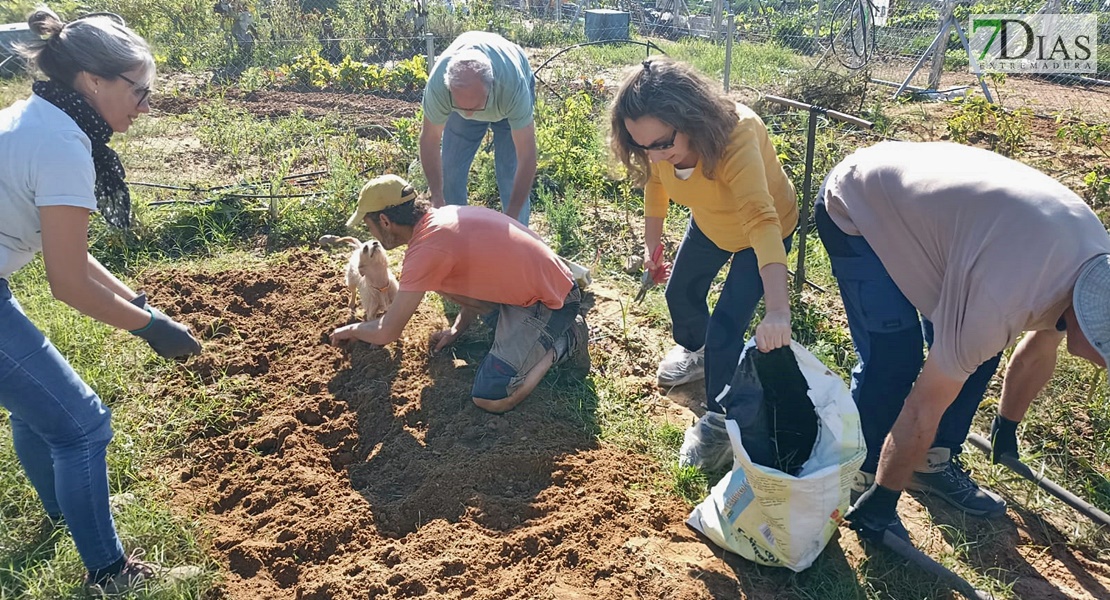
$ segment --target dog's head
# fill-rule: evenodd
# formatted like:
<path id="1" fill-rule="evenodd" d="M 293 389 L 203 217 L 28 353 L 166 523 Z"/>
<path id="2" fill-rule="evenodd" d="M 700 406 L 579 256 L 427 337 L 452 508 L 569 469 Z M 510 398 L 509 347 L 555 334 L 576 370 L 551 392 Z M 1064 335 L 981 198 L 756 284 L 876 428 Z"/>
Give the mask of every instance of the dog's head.
<path id="1" fill-rule="evenodd" d="M 378 288 L 384 287 L 389 284 L 389 261 L 388 256 L 379 241 L 374 240 L 363 243 L 359 252 L 359 274 L 368 280 L 371 285 Z"/>

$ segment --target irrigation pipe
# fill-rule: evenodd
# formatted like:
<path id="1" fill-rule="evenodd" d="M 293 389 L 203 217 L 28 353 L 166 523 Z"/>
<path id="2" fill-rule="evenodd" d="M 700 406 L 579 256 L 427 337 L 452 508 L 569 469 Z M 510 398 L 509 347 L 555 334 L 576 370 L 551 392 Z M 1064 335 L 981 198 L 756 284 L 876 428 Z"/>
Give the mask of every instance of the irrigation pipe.
<path id="1" fill-rule="evenodd" d="M 575 44 L 562 49 L 558 51 L 533 70 L 533 75 L 535 79 L 544 85 L 559 98 L 563 100 L 563 96 L 548 83 L 539 77 L 539 72 L 549 64 L 552 60 L 565 53 L 577 48 L 596 45 L 612 45 L 616 44 L 625 45 L 629 44 L 645 46 L 646 55 L 650 57 L 650 53 L 653 49 L 665 55 L 664 51 L 652 42 L 648 41 L 619 39 L 613 40 L 602 40 Z"/>
<path id="2" fill-rule="evenodd" d="M 1031 468 L 1016 457 L 1010 454 L 1003 454 L 996 461 L 1022 477 L 1031 481 L 1055 497 L 1093 521 L 1097 524 L 1110 527 L 1110 516 L 1090 503 L 1075 495 L 1046 477 L 1033 472 Z M 973 433 L 966 439 L 990 457 L 992 449 L 990 441 L 980 435 Z"/>
<path id="3" fill-rule="evenodd" d="M 136 186 L 179 191 L 186 191 L 200 193 L 208 193 L 238 187 L 255 187 L 269 183 L 265 181 L 252 183 L 248 182 L 233 184 L 228 184 L 203 188 L 195 186 L 181 186 L 139 181 L 128 182 L 128 186 Z M 330 172 L 327 170 L 316 171 L 290 175 L 281 178 L 282 181 L 292 181 L 311 178 L 313 179 Z"/>
<path id="4" fill-rule="evenodd" d="M 967 581 L 952 571 L 940 564 L 907 541 L 888 530 L 884 533 L 882 544 L 895 553 L 923 570 L 936 576 L 956 591 L 968 598 L 974 600 L 993 600 L 994 596 L 988 592 L 979 590 Z"/>

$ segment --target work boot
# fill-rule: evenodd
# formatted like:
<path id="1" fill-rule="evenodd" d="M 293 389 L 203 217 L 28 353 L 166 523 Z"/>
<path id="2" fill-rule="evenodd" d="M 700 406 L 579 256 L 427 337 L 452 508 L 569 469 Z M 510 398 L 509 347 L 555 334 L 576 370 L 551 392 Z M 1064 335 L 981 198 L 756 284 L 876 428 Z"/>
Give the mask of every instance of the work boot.
<path id="1" fill-rule="evenodd" d="M 117 597 L 135 592 L 184 582 L 200 576 L 204 571 L 198 566 L 181 566 L 168 569 L 157 564 L 140 560 L 144 551 L 136 550 L 126 559 L 124 567 L 119 573 L 98 581 L 92 581 L 91 576 L 86 579 L 85 590 L 88 595 L 95 598 Z"/>
<path id="2" fill-rule="evenodd" d="M 680 345 L 675 345 L 667 354 L 658 366 L 657 381 L 660 386 L 671 387 L 704 379 L 705 375 L 704 368 L 704 348 L 692 352 Z"/>
<path id="3" fill-rule="evenodd" d="M 732 445 L 725 424 L 726 419 L 724 414 L 715 412 L 707 412 L 696 423 L 686 430 L 679 454 L 679 467 L 696 466 L 705 471 L 717 471 L 731 468 L 733 461 Z"/>
<path id="4" fill-rule="evenodd" d="M 862 494 L 868 490 L 875 482 L 876 474 L 870 473 L 860 470 L 853 475 L 853 481 L 850 490 L 850 504 L 854 506 Z"/>
<path id="5" fill-rule="evenodd" d="M 588 374 L 591 367 L 591 359 L 588 346 L 589 342 L 589 328 L 582 315 L 576 315 L 574 322 L 566 332 L 555 344 L 556 356 L 555 365 L 561 365 L 577 374 L 580 373 L 582 377 Z"/>
<path id="6" fill-rule="evenodd" d="M 953 456 L 949 448 L 932 447 L 926 457 L 926 466 L 915 472 L 907 489 L 938 496 L 969 515 L 986 517 L 1002 515 L 1006 510 L 1006 503 L 1001 497 L 980 487 L 970 476 L 962 464 L 959 452 Z"/>

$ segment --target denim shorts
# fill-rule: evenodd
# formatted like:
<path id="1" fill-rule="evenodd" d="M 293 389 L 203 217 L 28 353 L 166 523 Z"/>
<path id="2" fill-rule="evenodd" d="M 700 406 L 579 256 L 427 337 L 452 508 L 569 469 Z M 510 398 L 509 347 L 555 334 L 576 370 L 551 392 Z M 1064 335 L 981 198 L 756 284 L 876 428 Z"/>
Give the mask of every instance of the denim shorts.
<path id="1" fill-rule="evenodd" d="M 563 308 L 552 310 L 540 302 L 526 307 L 511 305 L 500 305 L 497 310 L 483 316 L 483 320 L 494 330 L 494 340 L 490 351 L 479 366 L 472 389 L 472 397 L 499 401 L 509 396 L 520 387 L 528 373 L 554 348 L 556 340 L 572 326 L 578 313 L 582 297 L 580 289 L 575 283 L 564 300 Z"/>

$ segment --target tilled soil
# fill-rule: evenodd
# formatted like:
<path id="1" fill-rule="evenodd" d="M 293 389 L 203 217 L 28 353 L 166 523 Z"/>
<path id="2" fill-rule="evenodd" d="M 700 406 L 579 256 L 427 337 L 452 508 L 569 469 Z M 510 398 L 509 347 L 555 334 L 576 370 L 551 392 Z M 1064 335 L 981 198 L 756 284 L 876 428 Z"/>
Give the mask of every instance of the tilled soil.
<path id="1" fill-rule="evenodd" d="M 503 416 L 487 414 L 470 404 L 469 391 L 474 371 L 487 346 L 480 331 L 449 355 L 428 357 L 427 336 L 448 323 L 434 302 L 425 302 L 398 342 L 382 348 L 356 343 L 340 349 L 326 344 L 326 334 L 348 319 L 341 256 L 302 248 L 268 258 L 267 266 L 212 272 L 168 268 L 144 273 L 140 283 L 158 305 L 190 325 L 204 339 L 204 353 L 187 361 L 155 392 L 183 397 L 198 391 L 257 399 L 199 430 L 166 465 L 174 474 L 174 506 L 202 522 L 223 577 L 209 597 L 226 599 L 503 598 L 609 599 L 802 598 L 829 586 L 827 569 L 868 569 L 858 597 L 884 590 L 884 573 L 913 570 L 889 555 L 868 556 L 849 532 L 833 541 L 813 569 L 800 575 L 755 565 L 720 551 L 684 525 L 690 507 L 662 489 L 669 476 L 648 458 L 597 440 L 594 414 L 569 402 L 577 384 L 555 373 L 519 408 Z M 1009 584 L 1018 598 L 1110 598 L 1110 573 L 1095 555 L 1069 548 L 1064 535 L 1012 501 L 1008 518 L 991 521 L 964 519 L 932 501 L 923 506 L 907 496 L 900 507 L 916 543 L 934 556 L 964 547 L 966 565 Z M 644 409 L 662 418 L 689 419 L 689 411 L 675 404 L 688 390 L 657 397 L 648 378 L 658 351 L 636 333 L 630 339 L 617 294 L 596 284 L 587 299 L 597 377 L 617 377 L 654 398 Z M 953 597 L 928 576 L 920 575 L 922 597 Z"/>
<path id="2" fill-rule="evenodd" d="M 286 116 L 299 112 L 310 118 L 318 118 L 326 116 L 368 124 L 390 126 L 395 119 L 414 115 L 419 105 L 419 97 L 392 98 L 369 94 L 315 91 L 302 92 L 287 90 L 262 90 L 247 92 L 231 88 L 223 95 L 225 100 L 244 109 L 257 117 L 270 118 Z M 153 96 L 152 107 L 161 112 L 171 114 L 186 114 L 194 109 L 207 98 L 185 92 L 174 95 Z"/>
<path id="3" fill-rule="evenodd" d="M 324 344 L 324 334 L 346 321 L 346 297 L 338 261 L 317 251 L 294 251 L 274 270 L 203 273 L 164 271 L 146 274 L 144 289 L 204 336 L 205 352 L 182 368 L 210 386 L 223 377 L 239 378 L 239 394 L 257 394 L 262 401 L 223 432 L 203 432 L 180 454 L 176 502 L 202 517 L 227 578 L 215 596 L 239 599 L 279 598 L 328 599 L 380 597 L 476 598 L 704 598 L 737 596 L 740 591 L 728 568 L 682 524 L 689 510 L 681 501 L 654 490 L 659 468 L 643 458 L 595 441 L 583 419 L 561 403 L 562 382 L 546 384 L 518 409 L 504 416 L 489 415 L 470 404 L 469 389 L 480 353 L 461 348 L 455 357 L 428 357 L 426 337 L 447 322 L 426 303 L 399 341 L 382 349 L 359 343 L 340 349 Z M 185 379 L 164 382 L 165 393 L 187 393 Z"/>

